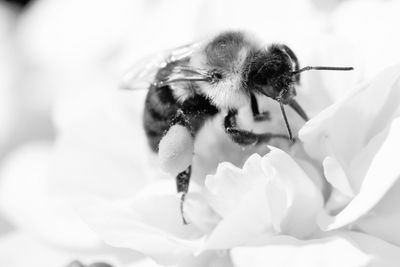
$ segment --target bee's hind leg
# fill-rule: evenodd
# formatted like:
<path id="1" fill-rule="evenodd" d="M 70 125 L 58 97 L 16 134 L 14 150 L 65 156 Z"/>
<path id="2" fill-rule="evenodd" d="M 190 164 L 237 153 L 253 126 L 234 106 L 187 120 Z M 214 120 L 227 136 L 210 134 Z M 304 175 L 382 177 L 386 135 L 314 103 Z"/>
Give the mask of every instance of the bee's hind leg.
<path id="1" fill-rule="evenodd" d="M 176 177 L 176 181 L 177 191 L 178 193 L 182 193 L 181 198 L 180 206 L 180 210 L 183 222 L 185 225 L 189 223 L 188 222 L 185 217 L 184 212 L 184 204 L 186 195 L 188 191 L 190 181 L 191 171 L 191 165 L 184 171 L 179 173 Z"/>
<path id="2" fill-rule="evenodd" d="M 225 131 L 231 138 L 234 142 L 240 145 L 246 146 L 269 142 L 273 138 L 282 138 L 287 139 L 287 135 L 279 134 L 265 133 L 259 134 L 249 131 L 238 128 L 236 118 L 237 114 L 237 110 L 230 110 L 225 117 L 224 122 Z"/>
<path id="3" fill-rule="evenodd" d="M 186 195 L 188 191 L 191 173 L 191 168 L 194 150 L 194 138 L 191 131 L 190 125 L 188 122 L 188 118 L 181 109 L 178 111 L 174 119 L 172 120 L 171 125 L 162 138 L 159 144 L 158 154 L 161 165 L 161 169 L 176 178 L 176 184 L 178 193 L 182 193 L 180 207 L 183 223 L 189 224 L 184 215 L 184 203 Z"/>

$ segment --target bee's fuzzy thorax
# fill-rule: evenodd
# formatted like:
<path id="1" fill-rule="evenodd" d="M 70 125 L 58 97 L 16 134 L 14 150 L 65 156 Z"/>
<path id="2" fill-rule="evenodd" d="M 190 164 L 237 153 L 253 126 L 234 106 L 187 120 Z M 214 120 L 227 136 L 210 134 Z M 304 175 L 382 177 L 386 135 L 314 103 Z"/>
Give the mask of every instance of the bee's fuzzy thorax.
<path id="1" fill-rule="evenodd" d="M 208 43 L 197 53 L 192 56 L 190 63 L 194 66 L 199 68 L 216 69 L 222 74 L 223 79 L 215 84 L 199 83 L 199 90 L 208 97 L 213 104 L 223 109 L 239 108 L 249 103 L 249 93 L 243 85 L 243 79 L 242 75 L 249 55 L 256 45 L 252 41 L 248 36 L 242 32 L 226 32 L 217 36 Z"/>

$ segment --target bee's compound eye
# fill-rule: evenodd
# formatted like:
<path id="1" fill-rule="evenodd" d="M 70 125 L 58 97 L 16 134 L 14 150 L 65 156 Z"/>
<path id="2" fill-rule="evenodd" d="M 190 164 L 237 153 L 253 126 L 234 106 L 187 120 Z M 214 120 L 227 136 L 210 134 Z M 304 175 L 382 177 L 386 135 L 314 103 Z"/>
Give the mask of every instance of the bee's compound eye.
<path id="1" fill-rule="evenodd" d="M 211 77 L 213 81 L 218 81 L 222 79 L 223 77 L 222 73 L 221 73 L 217 71 L 212 71 L 211 73 Z"/>

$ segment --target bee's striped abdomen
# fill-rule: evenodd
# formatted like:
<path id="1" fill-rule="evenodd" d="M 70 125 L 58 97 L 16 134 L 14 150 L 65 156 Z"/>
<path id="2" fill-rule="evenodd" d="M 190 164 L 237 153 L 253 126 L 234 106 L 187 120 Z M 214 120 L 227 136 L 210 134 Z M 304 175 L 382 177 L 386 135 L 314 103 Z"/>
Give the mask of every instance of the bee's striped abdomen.
<path id="1" fill-rule="evenodd" d="M 173 95 L 170 87 L 168 86 L 158 88 L 152 85 L 150 88 L 146 98 L 145 107 L 143 118 L 144 127 L 150 146 L 153 151 L 158 151 L 158 147 L 159 143 L 165 132 L 169 129 L 171 122 L 175 115 L 177 111 L 178 107 Z"/>

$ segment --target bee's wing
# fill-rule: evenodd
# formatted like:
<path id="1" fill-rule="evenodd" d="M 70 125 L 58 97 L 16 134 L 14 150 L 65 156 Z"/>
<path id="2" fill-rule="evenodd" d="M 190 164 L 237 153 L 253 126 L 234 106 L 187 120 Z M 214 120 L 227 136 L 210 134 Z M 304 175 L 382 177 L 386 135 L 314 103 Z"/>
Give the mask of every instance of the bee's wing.
<path id="1" fill-rule="evenodd" d="M 124 76 L 122 80 L 121 86 L 122 88 L 131 90 L 146 89 L 153 83 L 154 83 L 155 77 L 160 68 L 164 67 L 169 63 L 184 59 L 190 56 L 202 43 L 197 42 L 197 43 L 188 44 L 177 48 L 165 51 L 159 53 L 145 58 L 136 63 Z"/>

